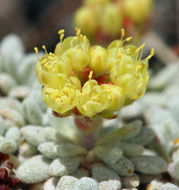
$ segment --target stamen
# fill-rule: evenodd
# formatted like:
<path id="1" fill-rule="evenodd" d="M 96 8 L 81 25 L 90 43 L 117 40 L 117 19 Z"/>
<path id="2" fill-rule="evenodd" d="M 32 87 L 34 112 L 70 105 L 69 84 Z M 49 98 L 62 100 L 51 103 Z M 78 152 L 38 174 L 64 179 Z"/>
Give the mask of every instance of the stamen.
<path id="1" fill-rule="evenodd" d="M 115 58 L 117 55 L 117 53 L 120 46 L 120 42 L 118 40 L 117 42 L 116 47 Z"/>
<path id="2" fill-rule="evenodd" d="M 128 42 L 132 40 L 132 36 L 131 36 L 127 38 L 123 41 Z"/>
<path id="3" fill-rule="evenodd" d="M 135 50 L 135 53 L 139 53 L 139 51 L 145 47 L 145 43 L 143 44 L 138 48 Z"/>
<path id="4" fill-rule="evenodd" d="M 60 42 L 62 43 L 64 36 L 64 34 L 61 34 L 60 37 Z"/>
<path id="5" fill-rule="evenodd" d="M 62 29 L 63 30 L 59 30 L 58 33 L 59 35 L 64 34 L 65 31 Z"/>
<path id="6" fill-rule="evenodd" d="M 34 47 L 34 50 L 37 56 L 38 60 L 39 60 L 38 48 L 36 47 Z"/>
<path id="7" fill-rule="evenodd" d="M 152 58 L 155 53 L 154 49 L 152 47 L 150 55 L 146 58 L 144 59 L 148 61 L 150 58 L 151 60 L 151 56 Z"/>
<path id="8" fill-rule="evenodd" d="M 88 75 L 89 80 L 91 80 L 93 76 L 93 71 L 90 71 L 89 77 Z"/>
<path id="9" fill-rule="evenodd" d="M 42 45 L 42 47 L 45 51 L 46 54 L 48 54 L 47 50 L 45 46 L 46 45 Z"/>
<path id="10" fill-rule="evenodd" d="M 122 41 L 125 36 L 125 29 L 123 27 L 121 30 L 121 39 Z"/>

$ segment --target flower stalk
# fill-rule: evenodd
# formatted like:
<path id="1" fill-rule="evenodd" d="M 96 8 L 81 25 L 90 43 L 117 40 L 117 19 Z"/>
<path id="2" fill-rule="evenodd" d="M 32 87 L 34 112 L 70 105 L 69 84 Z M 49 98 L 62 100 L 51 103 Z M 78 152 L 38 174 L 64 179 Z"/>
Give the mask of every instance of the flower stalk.
<path id="1" fill-rule="evenodd" d="M 91 119 L 87 117 L 83 116 L 75 116 L 74 119 L 74 121 L 78 130 L 80 135 L 81 143 L 85 148 L 89 150 L 93 148 L 96 142 L 98 133 L 102 125 L 102 118 L 98 117 Z"/>

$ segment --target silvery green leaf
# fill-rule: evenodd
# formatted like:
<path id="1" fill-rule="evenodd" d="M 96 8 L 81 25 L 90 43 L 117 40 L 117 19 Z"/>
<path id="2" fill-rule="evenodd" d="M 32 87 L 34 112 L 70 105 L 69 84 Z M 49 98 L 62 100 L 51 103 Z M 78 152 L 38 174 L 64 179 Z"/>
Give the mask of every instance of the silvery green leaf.
<path id="1" fill-rule="evenodd" d="M 27 160 L 27 161 L 20 165 L 16 172 L 16 176 L 24 183 L 33 184 L 41 182 L 49 178 L 50 177 L 48 172 L 49 168 L 50 161 L 42 156 L 41 155 L 37 155 Z"/>
<path id="2" fill-rule="evenodd" d="M 174 161 L 178 159 L 179 157 L 179 148 L 178 147 L 176 148 L 172 151 L 172 160 Z"/>
<path id="3" fill-rule="evenodd" d="M 13 126 L 22 127 L 20 126 L 24 125 L 24 120 L 21 114 L 15 110 L 8 108 L 1 108 L 0 111 L 0 115 L 5 121 L 6 119 L 6 122 L 9 127 Z"/>
<path id="4" fill-rule="evenodd" d="M 158 92 L 147 92 L 139 101 L 142 105 L 143 106 L 143 110 L 145 110 L 149 108 L 154 105 L 162 107 L 166 107 L 167 101 L 166 97 L 164 96 L 165 95 Z M 145 113 L 144 111 L 143 113 Z"/>
<path id="5" fill-rule="evenodd" d="M 177 159 L 173 162 L 169 164 L 168 169 L 169 174 L 175 179 L 178 181 L 179 181 L 179 158 Z"/>
<path id="6" fill-rule="evenodd" d="M 134 103 L 130 105 L 123 108 L 120 112 L 119 117 L 120 117 L 125 120 L 130 120 L 138 118 L 141 118 L 143 114 L 142 106 L 140 102 L 134 102 Z"/>
<path id="7" fill-rule="evenodd" d="M 173 96 L 178 96 L 179 95 L 179 91 L 178 84 L 175 84 L 173 83 L 166 87 L 165 91 L 164 89 L 164 94 L 166 98 L 169 98 Z M 166 103 L 168 103 L 167 101 Z"/>
<path id="8" fill-rule="evenodd" d="M 92 178 L 98 181 L 99 182 L 103 181 L 116 180 L 120 181 L 120 179 L 117 173 L 112 170 L 111 169 L 107 167 L 102 164 L 94 164 L 92 167 Z"/>
<path id="9" fill-rule="evenodd" d="M 2 118 L 1 116 L 0 119 L 0 136 L 3 136 L 5 132 L 6 128 L 6 126 L 3 119 Z"/>
<path id="10" fill-rule="evenodd" d="M 103 181 L 99 183 L 99 190 L 120 190 L 122 185 L 121 186 L 121 182 L 118 180 L 109 180 L 107 181 Z"/>
<path id="11" fill-rule="evenodd" d="M 144 147 L 138 144 L 126 143 L 128 142 L 124 143 L 124 142 L 122 143 L 121 141 L 120 146 L 120 147 L 123 152 L 124 156 L 128 157 L 132 157 L 141 155 L 144 151 Z"/>
<path id="12" fill-rule="evenodd" d="M 58 182 L 58 178 L 54 177 L 51 178 L 46 181 L 45 182 L 43 186 L 43 190 L 57 190 L 56 187 Z"/>
<path id="13" fill-rule="evenodd" d="M 55 159 L 59 157 L 55 150 L 56 143 L 52 142 L 46 142 L 44 143 L 43 143 L 38 146 L 38 150 L 46 157 L 50 159 Z"/>
<path id="14" fill-rule="evenodd" d="M 119 158 L 117 162 L 113 164 L 109 163 L 106 163 L 106 164 L 121 176 L 129 176 L 133 175 L 134 170 L 134 166 L 133 164 L 130 160 L 123 156 L 122 158 Z"/>
<path id="15" fill-rule="evenodd" d="M 22 108 L 21 103 L 17 100 L 13 98 L 7 97 L 0 97 L 0 109 L 4 108 L 8 108 L 7 107 L 15 110 L 19 112 L 20 113 L 22 113 Z"/>
<path id="16" fill-rule="evenodd" d="M 131 160 L 135 167 L 135 170 L 143 174 L 147 174 L 154 175 L 160 174 L 166 172 L 167 168 L 167 164 L 166 161 L 161 158 L 157 156 L 146 156 L 142 155 L 144 156 L 140 156 L 132 158 Z"/>
<path id="17" fill-rule="evenodd" d="M 134 143 L 139 144 L 145 146 L 149 144 L 154 138 L 154 134 L 155 135 L 153 130 L 149 128 L 145 128 L 147 127 L 143 128 L 142 128 L 139 134 L 133 138 L 129 140 L 130 143 Z"/>
<path id="18" fill-rule="evenodd" d="M 71 175 L 79 179 L 83 177 L 89 177 L 90 175 L 89 171 L 85 169 L 82 168 L 78 169 L 75 173 L 71 174 Z"/>
<path id="19" fill-rule="evenodd" d="M 103 159 L 103 162 L 110 164 L 115 164 L 121 157 L 122 159 L 123 154 L 122 150 L 119 147 L 115 146 L 117 147 L 105 146 L 97 146 L 94 148 L 94 152 L 102 161 Z"/>
<path id="20" fill-rule="evenodd" d="M 173 117 L 169 111 L 165 109 L 157 107 L 154 107 L 150 109 L 149 108 L 148 112 L 145 112 L 145 115 L 150 127 L 155 133 L 155 134 L 164 148 L 165 152 L 169 154 L 171 150 L 173 142 L 175 139 L 179 138 L 179 129 L 178 124 Z"/>
<path id="21" fill-rule="evenodd" d="M 169 84 L 173 81 L 174 81 L 174 78 L 176 78 L 178 74 L 179 70 L 178 64 L 172 64 L 170 65 L 169 65 L 163 69 L 155 76 L 149 81 L 148 88 L 152 90 L 161 90 L 163 89 Z"/>
<path id="22" fill-rule="evenodd" d="M 20 144 L 19 148 L 19 152 L 22 156 L 26 157 L 30 157 L 36 154 L 37 152 L 37 148 L 33 145 L 26 142 L 24 142 Z"/>
<path id="23" fill-rule="evenodd" d="M 54 160 L 51 164 L 49 168 L 49 174 L 52 176 L 59 176 L 68 175 L 73 173 L 78 169 L 79 165 L 82 160 L 82 157 L 65 158 L 63 158 L 59 157 L 59 158 Z"/>
<path id="24" fill-rule="evenodd" d="M 177 122 L 179 125 L 179 116 L 178 118 L 179 112 L 179 99 L 177 95 L 176 96 L 172 96 L 172 99 L 170 96 L 170 101 L 167 101 L 167 107 L 171 113 L 174 118 Z"/>
<path id="25" fill-rule="evenodd" d="M 11 34 L 7 36 L 2 40 L 0 50 L 0 54 L 2 66 L 3 71 L 7 72 L 7 73 L 16 78 L 17 78 L 17 71 L 19 67 L 21 59 L 22 59 L 24 52 L 24 48 L 21 39 L 17 36 L 13 34 Z"/>
<path id="26" fill-rule="evenodd" d="M 42 143 L 46 142 L 45 136 L 44 133 L 44 128 L 40 126 L 27 125 L 29 126 L 24 126 L 21 130 L 21 132 L 23 136 L 27 141 L 28 142 L 33 145 L 36 146 L 40 145 Z"/>
<path id="27" fill-rule="evenodd" d="M 5 73 L 0 73 L 0 94 L 5 95 L 7 95 L 12 88 L 15 87 L 16 83 L 16 81 L 9 75 Z"/>
<path id="28" fill-rule="evenodd" d="M 77 178 L 70 176 L 63 176 L 63 178 L 62 176 L 58 182 L 57 187 L 56 185 L 56 190 L 74 190 L 75 188 L 75 186 L 78 180 Z"/>
<path id="29" fill-rule="evenodd" d="M 33 86 L 31 85 L 35 82 L 33 81 L 38 79 L 37 78 L 35 74 L 35 66 L 37 62 L 37 57 L 35 53 L 29 53 L 31 54 L 26 54 L 26 55 L 21 61 L 21 66 L 18 70 L 18 75 L 19 73 L 18 81 L 21 82 L 19 83 L 24 85 Z"/>
<path id="30" fill-rule="evenodd" d="M 58 130 L 57 132 L 57 129 L 50 127 L 45 127 L 44 130 L 45 139 L 48 141 L 53 141 L 58 143 L 65 142 L 70 142 L 69 139 L 67 139 L 60 134 Z"/>
<path id="31" fill-rule="evenodd" d="M 164 184 L 160 181 L 156 180 L 152 180 L 150 183 L 149 185 L 148 183 L 147 190 L 155 190 L 153 189 L 159 190 L 159 188 Z"/>
<path id="32" fill-rule="evenodd" d="M 123 126 L 118 128 L 115 130 L 113 130 L 105 135 L 99 138 L 96 143 L 97 145 L 102 144 L 107 144 L 114 145 L 120 143 L 122 141 L 126 141 L 138 135 L 142 127 L 142 122 L 140 120 L 136 120 L 128 124 L 123 125 Z"/>
<path id="33" fill-rule="evenodd" d="M 10 97 L 15 98 L 21 100 L 22 100 L 28 96 L 30 92 L 30 89 L 26 86 L 17 86 L 15 87 L 14 87 L 10 90 L 8 94 L 9 96 Z"/>
<path id="34" fill-rule="evenodd" d="M 46 108 L 45 104 L 44 103 L 42 98 L 41 93 L 40 91 L 32 91 L 28 97 L 24 99 L 22 106 L 23 107 L 24 117 L 27 123 L 37 125 L 41 125 L 43 121 L 43 114 L 45 114 Z"/>
<path id="35" fill-rule="evenodd" d="M 15 142 L 19 147 L 19 145 L 21 141 L 21 135 L 20 131 L 18 127 L 12 127 L 10 128 L 9 128 L 5 135 L 6 138 L 9 139 L 13 140 Z"/>
<path id="36" fill-rule="evenodd" d="M 128 133 L 125 135 L 121 137 L 120 136 L 121 141 L 126 141 L 132 138 L 133 138 L 139 134 L 141 130 L 142 126 L 142 121 L 138 120 L 134 120 L 136 121 L 132 121 L 132 122 L 128 124 L 130 128 Z"/>
<path id="37" fill-rule="evenodd" d="M 60 118 L 56 117 L 52 114 L 52 110 L 48 108 L 47 115 L 49 118 L 49 122 L 50 126 L 51 126 L 59 131 L 60 134 L 66 139 L 68 139 L 75 144 L 79 144 L 80 143 L 79 138 L 79 134 L 76 127 L 74 123 L 74 118 L 72 116 L 68 117 Z"/>
<path id="38" fill-rule="evenodd" d="M 171 183 L 167 183 L 162 185 L 161 185 L 159 189 L 160 190 L 179 190 L 179 187 Z"/>
<path id="39" fill-rule="evenodd" d="M 84 177 L 80 179 L 76 184 L 74 190 L 99 190 L 99 184 L 93 179 L 88 177 Z"/>
<path id="40" fill-rule="evenodd" d="M 17 151 L 17 147 L 18 148 L 16 143 L 14 143 L 16 142 L 10 139 L 2 138 L 4 139 L 0 139 L 0 152 L 7 154 L 11 154 Z"/>
<path id="41" fill-rule="evenodd" d="M 67 158 L 69 157 L 73 157 L 79 155 L 83 155 L 87 153 L 86 149 L 80 146 L 81 145 L 77 145 L 70 143 L 64 143 L 62 142 L 60 143 L 54 147 L 56 154 L 60 156 L 61 157 Z"/>
<path id="42" fill-rule="evenodd" d="M 125 126 L 117 127 L 115 130 L 115 126 L 112 130 L 109 129 L 105 130 L 105 133 L 103 129 L 103 135 L 99 137 L 99 138 L 96 143 L 96 145 L 107 144 L 113 145 L 112 144 L 112 143 L 115 144 L 116 142 L 120 142 L 121 138 L 124 138 L 122 137 L 129 135 L 127 134 L 131 133 L 133 126 L 134 125 L 129 124 L 127 125 L 123 125 Z"/>

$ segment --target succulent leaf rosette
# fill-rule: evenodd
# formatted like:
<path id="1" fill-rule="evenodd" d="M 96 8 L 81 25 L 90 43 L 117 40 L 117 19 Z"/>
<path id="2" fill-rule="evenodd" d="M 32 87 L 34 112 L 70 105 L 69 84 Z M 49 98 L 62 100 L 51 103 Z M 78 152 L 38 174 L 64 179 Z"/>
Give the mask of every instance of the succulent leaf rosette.
<path id="1" fill-rule="evenodd" d="M 154 53 L 153 49 L 150 54 L 146 59 L 141 59 L 142 55 L 141 51 L 144 47 L 144 44 L 138 48 L 133 45 L 125 45 L 125 43 L 131 40 L 131 36 L 123 40 L 126 31 L 122 30 L 122 36 L 120 40 L 113 41 L 106 49 L 101 46 L 91 46 L 86 36 L 81 34 L 80 29 L 77 29 L 76 36 L 64 38 L 64 30 L 59 30 L 60 37 L 60 41 L 56 46 L 54 53 L 48 53 L 44 45 L 43 48 L 47 52 L 40 58 L 38 58 L 38 62 L 36 65 L 36 73 L 40 82 L 43 86 L 42 91 L 43 99 L 47 106 L 57 113 L 64 116 L 72 114 L 81 115 L 91 118 L 98 116 L 108 118 L 114 117 L 116 112 L 118 112 L 122 107 L 135 101 L 141 97 L 144 93 L 149 79 L 148 66 L 148 61 Z M 35 49 L 38 55 L 38 50 L 36 47 Z"/>
<path id="2" fill-rule="evenodd" d="M 131 35 L 135 36 L 134 41 L 138 41 L 142 35 L 149 27 L 150 29 L 151 18 L 153 7 L 153 0 L 84 0 L 82 5 L 76 12 L 74 16 L 74 25 L 81 28 L 82 32 L 86 34 L 89 38 L 95 42 L 99 42 L 105 44 L 114 39 L 118 38 L 120 34 L 121 28 L 125 28 L 126 32 L 129 36 Z"/>

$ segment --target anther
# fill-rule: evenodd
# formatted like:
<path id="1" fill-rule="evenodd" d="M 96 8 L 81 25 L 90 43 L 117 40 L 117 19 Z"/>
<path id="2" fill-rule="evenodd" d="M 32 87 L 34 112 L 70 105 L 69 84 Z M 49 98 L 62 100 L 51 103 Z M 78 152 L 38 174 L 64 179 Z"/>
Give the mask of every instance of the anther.
<path id="1" fill-rule="evenodd" d="M 125 31 L 123 27 L 121 30 L 121 38 L 122 40 L 125 36 Z"/>
<path id="2" fill-rule="evenodd" d="M 60 37 L 60 41 L 61 43 L 64 37 L 64 34 L 61 34 Z"/>
<path id="3" fill-rule="evenodd" d="M 39 60 L 38 48 L 36 47 L 34 47 L 34 50 L 37 56 L 38 60 Z"/>
<path id="4" fill-rule="evenodd" d="M 42 47 L 45 51 L 46 54 L 48 54 L 47 50 L 45 46 L 46 45 L 42 45 Z"/>
<path id="5" fill-rule="evenodd" d="M 89 77 L 88 75 L 89 80 L 91 80 L 93 76 L 93 71 L 90 71 Z"/>
<path id="6" fill-rule="evenodd" d="M 151 59 L 151 58 L 155 53 L 154 49 L 152 47 L 150 55 L 146 58 L 144 59 L 147 60 Z"/>
<path id="7" fill-rule="evenodd" d="M 139 53 L 139 51 L 145 47 L 145 43 L 143 44 L 138 48 L 135 50 L 135 53 Z"/>
<path id="8" fill-rule="evenodd" d="M 126 37 L 125 41 L 128 42 L 132 40 L 132 36 L 131 36 L 127 38 Z"/>
<path id="9" fill-rule="evenodd" d="M 65 31 L 62 29 L 63 30 L 59 30 L 58 33 L 59 35 L 64 34 Z"/>

